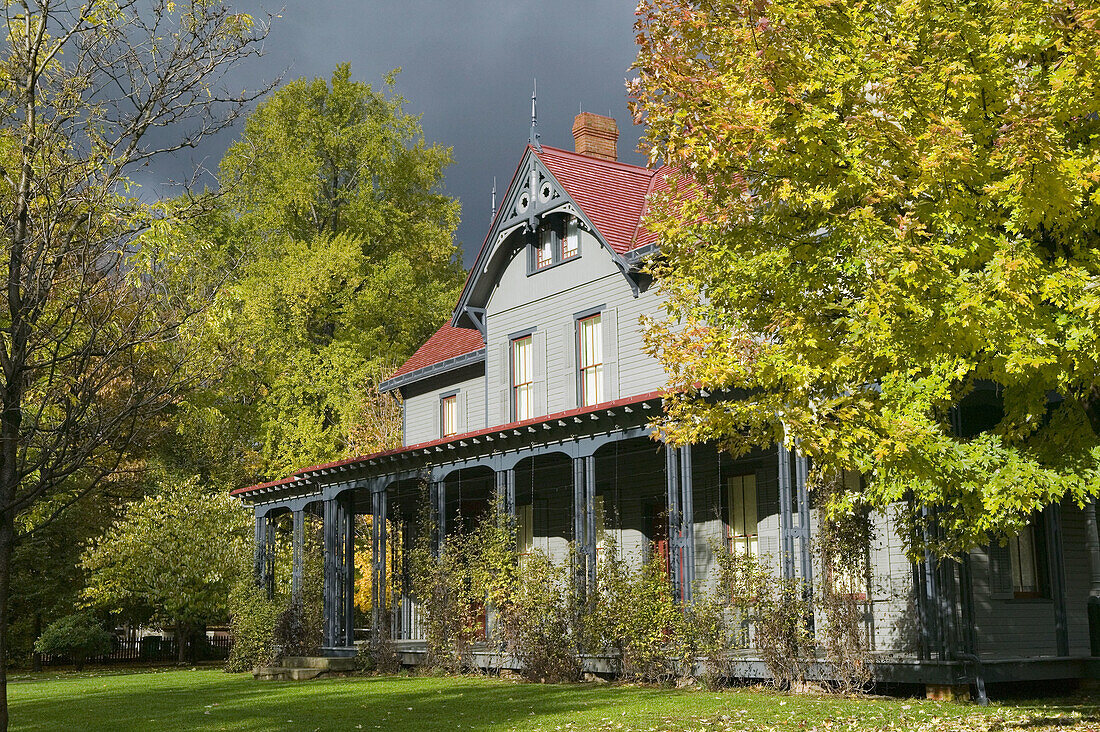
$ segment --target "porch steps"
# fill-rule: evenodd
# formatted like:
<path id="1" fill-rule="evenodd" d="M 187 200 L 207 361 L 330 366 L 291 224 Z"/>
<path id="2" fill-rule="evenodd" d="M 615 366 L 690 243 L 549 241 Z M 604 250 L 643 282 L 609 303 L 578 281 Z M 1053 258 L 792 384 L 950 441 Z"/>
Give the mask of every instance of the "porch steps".
<path id="1" fill-rule="evenodd" d="M 320 677 L 351 672 L 355 670 L 355 657 L 285 657 L 277 665 L 256 668 L 253 672 L 254 679 L 266 681 L 297 681 L 308 680 Z"/>

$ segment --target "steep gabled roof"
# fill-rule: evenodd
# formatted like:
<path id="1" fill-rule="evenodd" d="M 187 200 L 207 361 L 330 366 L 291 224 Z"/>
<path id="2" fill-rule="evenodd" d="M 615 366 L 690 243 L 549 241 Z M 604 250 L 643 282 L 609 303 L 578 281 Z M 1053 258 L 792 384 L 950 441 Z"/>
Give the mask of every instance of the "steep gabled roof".
<path id="1" fill-rule="evenodd" d="M 586 215 L 610 247 L 619 254 L 624 254 L 634 247 L 634 243 L 644 209 L 647 195 L 660 172 L 637 166 L 605 160 L 543 145 L 536 155 Z"/>
<path id="2" fill-rule="evenodd" d="M 479 353 L 484 358 L 484 341 L 480 332 L 475 329 L 453 327 L 449 322 L 443 324 L 407 361 L 384 382 L 380 386 L 385 392 L 423 376 L 430 375 L 426 372 L 439 370 L 433 368 L 451 362 L 455 368 L 476 361 Z"/>
<path id="3" fill-rule="evenodd" d="M 668 178 L 675 175 L 675 170 L 666 166 L 653 170 L 644 167 L 598 158 L 544 145 L 537 148 L 528 144 L 509 185 L 504 200 L 493 221 L 468 276 L 451 324 L 445 325 L 381 386 L 388 390 L 471 361 L 484 349 L 484 341 L 479 329 L 453 326 L 457 323 L 478 322 L 473 317 L 463 321 L 463 308 L 470 303 L 471 293 L 478 280 L 490 270 L 503 264 L 490 264 L 494 246 L 522 221 L 509 207 L 510 200 L 523 185 L 530 165 L 541 165 L 568 198 L 556 198 L 543 208 L 553 208 L 570 201 L 580 210 L 576 212 L 590 223 L 594 234 L 602 241 L 625 274 L 632 266 L 624 256 L 633 251 L 654 245 L 657 237 L 643 227 L 642 221 L 651 194 L 669 190 Z M 688 181 L 680 177 L 681 186 Z"/>

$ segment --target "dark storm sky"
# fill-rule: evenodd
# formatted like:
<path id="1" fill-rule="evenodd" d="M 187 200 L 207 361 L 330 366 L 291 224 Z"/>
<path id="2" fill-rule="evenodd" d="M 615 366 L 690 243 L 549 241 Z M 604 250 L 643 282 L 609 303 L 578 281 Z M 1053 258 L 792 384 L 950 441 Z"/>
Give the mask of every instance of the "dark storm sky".
<path id="1" fill-rule="evenodd" d="M 490 189 L 495 175 L 502 193 L 528 139 L 532 80 L 537 77 L 539 128 L 543 144 L 572 149 L 571 123 L 579 108 L 615 117 L 620 127 L 619 160 L 643 163 L 636 149 L 640 129 L 631 125 L 624 83 L 635 55 L 633 3 L 628 0 L 562 0 L 538 2 L 527 0 L 320 0 L 286 0 L 265 44 L 266 56 L 234 72 L 234 81 L 246 86 L 274 78 L 327 77 L 339 62 L 350 61 L 354 78 L 378 86 L 385 71 L 401 66 L 396 88 L 408 101 L 407 111 L 421 115 L 426 140 L 453 147 L 454 163 L 446 174 L 446 190 L 462 203 L 462 221 L 455 237 L 470 264 L 487 231 L 490 208 Z M 163 164 L 157 173 L 180 180 L 195 162 L 214 170 L 226 148 L 240 132 L 240 125 L 232 134 L 209 140 L 203 148 Z M 233 8 L 259 15 L 265 6 L 253 0 L 234 0 Z"/>

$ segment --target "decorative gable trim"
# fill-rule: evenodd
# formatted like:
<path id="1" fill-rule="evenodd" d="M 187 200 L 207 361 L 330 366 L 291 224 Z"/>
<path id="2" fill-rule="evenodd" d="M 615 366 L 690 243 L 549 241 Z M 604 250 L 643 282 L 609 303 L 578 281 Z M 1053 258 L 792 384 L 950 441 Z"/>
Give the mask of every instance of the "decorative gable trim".
<path id="1" fill-rule="evenodd" d="M 484 334 L 483 311 L 491 290 L 487 283 L 506 266 L 511 257 L 514 244 L 507 244 L 516 233 L 533 234 L 541 217 L 559 213 L 567 213 L 577 217 L 582 229 L 592 234 L 612 259 L 629 284 L 635 297 L 639 295 L 639 285 L 632 275 L 632 266 L 623 256 L 614 250 L 587 215 L 538 157 L 537 151 L 529 145 L 509 185 L 508 191 L 470 272 L 451 321 L 454 327 L 476 327 Z M 525 235 L 523 245 L 527 244 Z"/>

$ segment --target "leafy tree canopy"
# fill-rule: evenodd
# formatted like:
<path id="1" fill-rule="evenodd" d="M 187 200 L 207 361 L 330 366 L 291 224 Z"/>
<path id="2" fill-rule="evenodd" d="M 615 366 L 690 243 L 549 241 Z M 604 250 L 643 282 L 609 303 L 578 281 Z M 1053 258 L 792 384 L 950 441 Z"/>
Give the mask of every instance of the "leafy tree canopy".
<path id="1" fill-rule="evenodd" d="M 649 222 L 662 235 L 664 259 L 655 268 L 670 298 L 668 323 L 652 326 L 648 343 L 667 368 L 673 395 L 660 430 L 676 442 L 716 438 L 735 452 L 779 439 L 799 443 L 821 469 L 855 468 L 869 477 L 862 492 L 847 497 L 880 506 L 912 497 L 914 506 L 937 506 L 943 549 L 966 547 L 1021 525 L 1037 509 L 1066 498 L 1082 503 L 1100 492 L 1100 65 L 1100 8 L 1096 2 L 866 2 L 645 0 L 639 8 L 639 54 L 633 90 L 636 116 L 647 123 L 650 158 L 670 162 L 694 183 L 694 194 L 670 194 Z"/>
<path id="2" fill-rule="evenodd" d="M 399 418 L 388 397 L 377 392 L 376 385 L 431 334 L 450 313 L 463 275 L 452 237 L 458 221 L 458 203 L 442 193 L 442 174 L 451 159 L 450 149 L 424 143 L 418 118 L 404 112 L 405 100 L 393 92 L 394 74 L 387 76 L 383 92 L 352 79 L 349 65 L 338 66 L 330 81 L 299 79 L 278 90 L 248 118 L 242 139 L 228 150 L 221 164 L 221 197 L 204 227 L 224 242 L 230 260 L 242 262 L 239 276 L 223 292 L 210 325 L 215 348 L 232 364 L 216 388 L 192 401 L 184 429 L 198 440 L 214 425 L 227 425 L 240 436 L 236 460 L 248 466 L 248 479 L 283 476 L 293 468 L 389 446 L 398 436 Z M 389 428 L 375 423 L 381 414 Z"/>
<path id="3" fill-rule="evenodd" d="M 194 478 L 177 482 L 162 474 L 158 492 L 130 505 L 122 518 L 100 536 L 84 554 L 81 564 L 89 579 L 83 597 L 92 606 L 122 615 L 132 621 L 146 620 L 147 609 L 158 622 L 190 625 L 226 619 L 229 593 L 249 554 L 251 521 L 235 500 L 220 492 L 215 495 L 202 489 Z"/>

